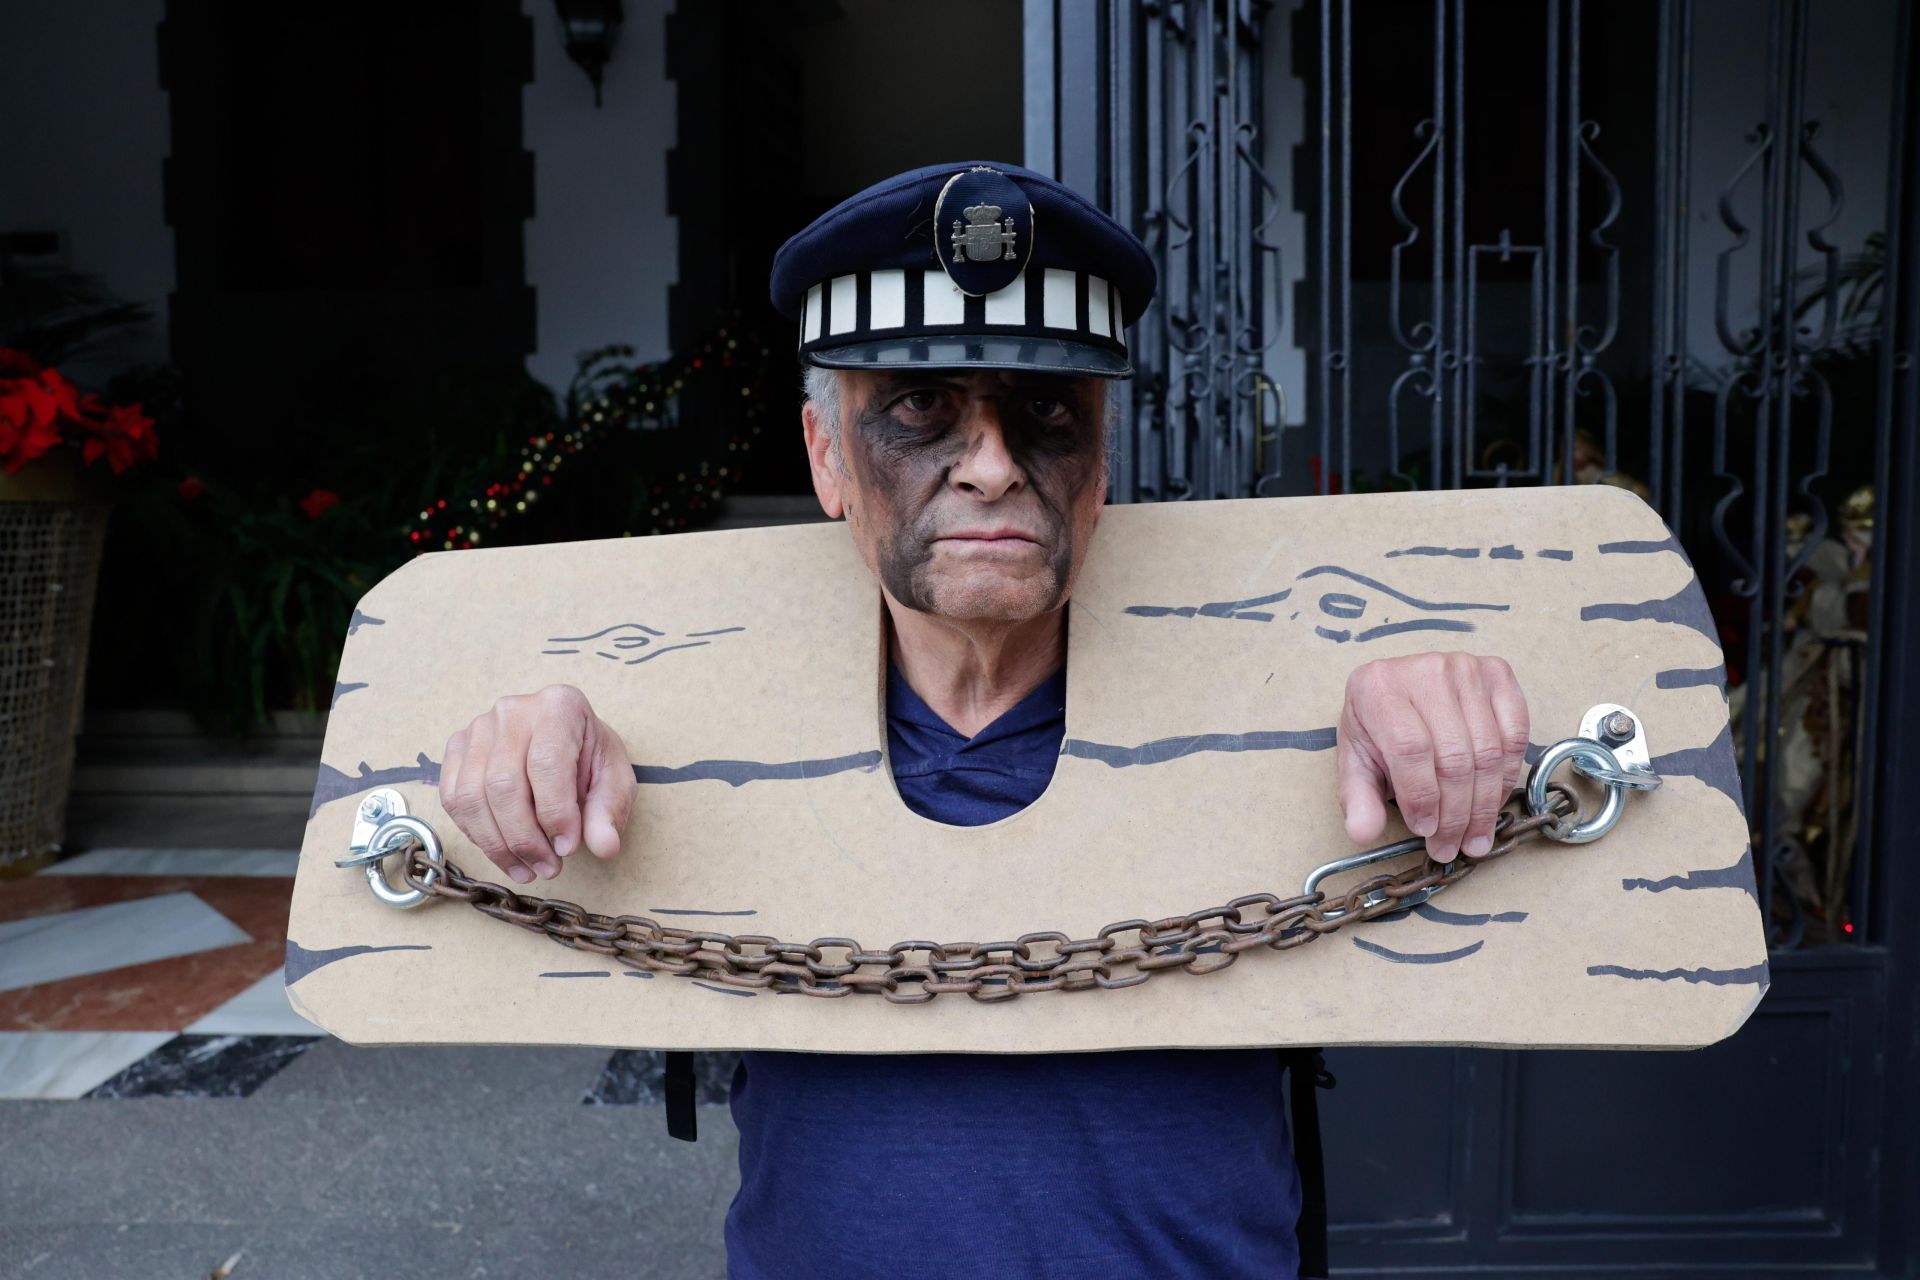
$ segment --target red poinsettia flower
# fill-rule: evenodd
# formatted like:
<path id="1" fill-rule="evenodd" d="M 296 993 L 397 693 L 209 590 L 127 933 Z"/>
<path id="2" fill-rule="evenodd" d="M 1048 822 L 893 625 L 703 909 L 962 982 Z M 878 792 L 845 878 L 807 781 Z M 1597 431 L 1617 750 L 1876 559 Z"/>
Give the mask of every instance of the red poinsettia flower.
<path id="1" fill-rule="evenodd" d="M 79 445 L 85 464 L 105 457 L 116 475 L 138 462 L 157 458 L 158 446 L 151 418 L 141 412 L 140 405 L 112 406 L 95 394 L 82 392 L 55 369 L 41 368 L 29 355 L 17 349 L 0 348 L 0 463 L 9 475 L 68 439 Z M 63 431 L 77 428 L 83 438 L 63 437 Z"/>
<path id="2" fill-rule="evenodd" d="M 39 387 L 52 401 L 56 418 L 79 418 L 88 413 L 104 412 L 105 406 L 97 397 L 90 394 L 82 395 L 75 386 L 54 369 L 44 369 L 37 377 Z"/>
<path id="3" fill-rule="evenodd" d="M 90 408 L 103 413 L 97 421 L 82 416 L 79 425 L 91 435 L 82 445 L 83 460 L 90 464 L 104 454 L 116 476 L 138 461 L 151 460 L 157 456 L 157 439 L 152 431 L 153 421 L 141 412 L 139 404 L 127 406 L 105 406 L 91 395 L 82 399 L 83 412 Z"/>
<path id="4" fill-rule="evenodd" d="M 61 434 L 58 424 L 61 399 L 36 380 L 22 378 L 0 383 L 0 465 L 11 475 L 61 442 Z"/>
<path id="5" fill-rule="evenodd" d="M 310 519 L 316 519 L 340 501 L 338 493 L 318 488 L 315 488 L 304 498 L 297 503 Z"/>
<path id="6" fill-rule="evenodd" d="M 202 496 L 205 492 L 205 487 L 196 477 L 189 475 L 180 481 L 177 486 L 177 491 L 183 499 L 192 499 Z"/>

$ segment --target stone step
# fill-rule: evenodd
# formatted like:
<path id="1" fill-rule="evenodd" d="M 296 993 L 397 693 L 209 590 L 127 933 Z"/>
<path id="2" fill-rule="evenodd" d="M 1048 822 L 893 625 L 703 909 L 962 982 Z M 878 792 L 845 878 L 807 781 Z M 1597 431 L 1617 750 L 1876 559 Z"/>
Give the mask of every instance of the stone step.
<path id="1" fill-rule="evenodd" d="M 325 717 L 288 711 L 274 713 L 272 724 L 246 739 L 217 737 L 200 731 L 188 713 L 163 710 L 88 710 L 76 743 L 72 791 L 75 796 L 126 795 L 257 795 L 310 796 L 317 778 Z"/>
<path id="2" fill-rule="evenodd" d="M 304 837 L 311 793 L 311 779 L 304 794 L 189 794 L 74 793 L 68 805 L 63 853 L 70 854 L 103 847 L 167 848 L 300 848 Z"/>

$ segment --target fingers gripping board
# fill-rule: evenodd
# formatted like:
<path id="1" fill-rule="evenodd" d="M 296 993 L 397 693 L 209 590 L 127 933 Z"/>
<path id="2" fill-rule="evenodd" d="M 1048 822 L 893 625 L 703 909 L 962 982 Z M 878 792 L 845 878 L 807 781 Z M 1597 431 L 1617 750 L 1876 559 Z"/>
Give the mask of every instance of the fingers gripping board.
<path id="1" fill-rule="evenodd" d="M 1691 565 L 1655 512 L 1626 490 L 1590 486 L 1120 506 L 1105 510 L 1070 603 L 1066 741 L 1049 787 L 1029 808 L 987 827 L 946 827 L 905 808 L 885 764 L 883 603 L 844 526 L 829 524 L 426 554 L 388 576 L 360 601 L 345 648 L 294 892 L 286 973 L 290 1000 L 305 1015 L 351 1043 L 551 1043 L 674 1049 L 1039 1052 L 1128 1048 L 1378 1044 L 1589 1047 L 1702 1047 L 1736 1031 L 1768 988 L 1768 965 L 1728 724 L 1722 655 Z M 1531 839 L 1413 911 L 1359 923 L 1285 953 L 1256 947 L 1211 975 L 1168 970 L 1131 989 L 1036 993 L 988 1004 L 952 994 L 910 1007 L 862 993 L 826 1001 L 638 972 L 443 899 L 401 912 L 375 901 L 360 870 L 340 868 L 362 795 L 394 787 L 467 874 L 611 915 L 798 941 L 846 935 L 875 950 L 904 939 L 989 941 L 1052 928 L 1085 939 L 1113 921 L 1181 915 L 1257 891 L 1293 896 L 1311 867 L 1353 851 L 1336 799 L 1334 739 L 1348 673 L 1368 660 L 1438 649 L 1505 657 L 1526 693 L 1536 751 L 1574 734 L 1590 705 L 1620 703 L 1641 717 L 1663 787 L 1631 794 L 1615 828 L 1588 845 Z M 637 779 L 634 810 L 616 859 L 575 852 L 556 879 L 514 886 L 441 810 L 437 775 L 446 740 L 505 695 L 574 684 L 626 742 Z"/>

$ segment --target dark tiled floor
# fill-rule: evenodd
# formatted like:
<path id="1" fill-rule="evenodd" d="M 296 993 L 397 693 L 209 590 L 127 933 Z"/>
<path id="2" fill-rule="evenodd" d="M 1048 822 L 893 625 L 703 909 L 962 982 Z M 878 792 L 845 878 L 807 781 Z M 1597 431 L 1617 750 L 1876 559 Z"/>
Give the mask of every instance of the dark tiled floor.
<path id="1" fill-rule="evenodd" d="M 182 1035 L 173 1039 L 82 1095 L 86 1099 L 115 1099 L 153 1097 L 244 1098 L 314 1045 L 318 1037 L 262 1035 Z"/>

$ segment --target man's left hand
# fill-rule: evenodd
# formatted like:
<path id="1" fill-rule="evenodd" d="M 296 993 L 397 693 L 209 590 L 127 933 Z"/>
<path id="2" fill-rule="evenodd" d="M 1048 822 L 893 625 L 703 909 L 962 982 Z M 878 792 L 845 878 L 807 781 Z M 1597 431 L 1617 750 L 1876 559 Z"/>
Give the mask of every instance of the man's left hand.
<path id="1" fill-rule="evenodd" d="M 1410 831 L 1427 838 L 1428 854 L 1437 861 L 1450 862 L 1460 850 L 1477 857 L 1490 851 L 1496 819 L 1524 769 L 1529 729 L 1528 706 L 1510 667 L 1504 659 L 1457 652 L 1432 652 L 1369 662 L 1349 675 L 1337 737 L 1338 794 L 1350 838 L 1363 845 L 1377 840 L 1386 825 L 1385 800 L 1394 798 Z"/>

